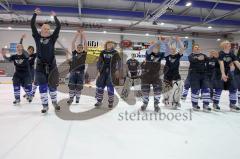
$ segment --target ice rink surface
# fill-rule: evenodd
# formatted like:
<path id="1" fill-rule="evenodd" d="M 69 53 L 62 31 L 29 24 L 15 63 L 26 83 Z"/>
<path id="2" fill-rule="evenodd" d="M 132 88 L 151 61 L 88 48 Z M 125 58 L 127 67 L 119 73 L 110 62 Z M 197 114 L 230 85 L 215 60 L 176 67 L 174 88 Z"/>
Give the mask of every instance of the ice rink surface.
<path id="1" fill-rule="evenodd" d="M 179 158 L 184 159 L 239 159 L 240 155 L 240 113 L 230 112 L 228 108 L 228 94 L 224 92 L 221 102 L 222 112 L 214 112 L 210 113 L 198 112 L 193 112 L 192 116 L 192 120 L 184 121 L 159 121 L 139 121 L 119 120 L 119 114 L 125 111 L 132 112 L 137 112 L 141 104 L 140 102 L 133 106 L 129 106 L 122 99 L 116 108 L 109 112 L 93 119 L 82 121 L 66 121 L 61 119 L 56 115 L 51 106 L 48 114 L 43 116 L 40 112 L 41 108 L 39 95 L 38 92 L 32 103 L 28 104 L 23 98 L 20 106 L 12 106 L 13 96 L 12 84 L 0 84 L 0 159 L 97 159 L 129 159 L 150 159 L 154 158 L 173 159 Z M 74 104 L 70 107 L 73 112 L 85 111 L 92 108 L 95 103 L 95 98 L 83 96 L 80 101 L 79 105 Z M 167 112 L 187 112 L 191 106 L 189 95 L 187 101 L 183 102 L 181 110 L 171 110 L 164 108 L 162 103 L 161 105 L 162 111 Z M 69 95 L 59 93 L 59 100 Z M 151 102 L 148 109 L 153 109 Z"/>

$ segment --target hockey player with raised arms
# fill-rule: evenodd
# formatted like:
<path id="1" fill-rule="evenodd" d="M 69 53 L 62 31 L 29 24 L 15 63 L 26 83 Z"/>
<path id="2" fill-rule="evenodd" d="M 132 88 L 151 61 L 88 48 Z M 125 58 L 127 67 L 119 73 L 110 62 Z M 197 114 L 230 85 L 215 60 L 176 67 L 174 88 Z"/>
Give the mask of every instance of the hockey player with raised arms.
<path id="1" fill-rule="evenodd" d="M 32 87 L 32 97 L 36 96 L 35 95 L 36 89 L 37 89 L 37 85 L 35 81 L 35 67 L 34 69 L 35 61 L 37 56 L 35 52 L 34 54 L 34 47 L 32 46 L 28 46 L 27 51 L 27 52 L 29 56 L 30 71 L 31 75 Z M 23 40 L 26 38 L 26 34 L 22 35 L 20 42 L 20 44 L 23 44 Z M 24 96 L 24 97 L 29 98 L 26 93 Z"/>
<path id="2" fill-rule="evenodd" d="M 176 36 L 176 41 L 170 40 L 169 43 L 169 49 L 170 53 L 169 55 L 165 57 L 166 62 L 164 68 L 164 85 L 168 86 L 170 88 L 165 92 L 164 93 L 164 98 L 163 100 L 165 105 L 172 108 L 177 109 L 177 107 L 180 107 L 180 102 L 182 91 L 182 83 L 180 73 L 179 74 L 180 59 L 183 55 L 183 53 L 185 49 L 180 37 Z"/>
<path id="3" fill-rule="evenodd" d="M 55 44 L 59 35 L 60 30 L 61 26 L 59 21 L 56 16 L 56 13 L 52 11 L 51 15 L 54 17 L 54 22 L 55 20 L 56 27 L 53 33 L 51 35 L 50 30 L 50 25 L 48 24 L 42 24 L 40 34 L 37 30 L 36 26 L 36 19 L 37 15 L 41 13 L 40 9 L 37 8 L 35 11 L 31 20 L 31 23 L 32 35 L 35 41 L 37 50 L 36 52 L 37 54 L 36 75 L 36 81 L 39 85 L 39 89 L 43 108 L 41 112 L 45 113 L 49 110 L 48 103 L 48 90 L 52 101 L 52 103 L 55 109 L 56 110 L 60 110 L 60 106 L 57 103 L 57 88 L 59 81 L 59 75 L 56 63 L 56 60 L 54 52 L 55 50 Z"/>
<path id="4" fill-rule="evenodd" d="M 219 61 L 221 72 L 221 76 L 223 81 L 222 83 L 223 87 L 225 90 L 229 90 L 229 100 L 230 102 L 229 106 L 232 111 L 239 111 L 240 109 L 236 104 L 237 100 L 237 81 L 236 81 L 234 73 L 235 69 L 240 69 L 240 64 L 237 58 L 231 50 L 231 45 L 229 41 L 223 41 L 220 46 L 222 50 L 219 54 Z M 216 94 L 220 98 L 222 90 L 220 89 L 219 88 L 218 92 L 215 92 Z M 236 67 L 236 68 L 234 66 L 235 63 Z"/>
<path id="5" fill-rule="evenodd" d="M 72 52 L 71 57 L 69 60 L 70 67 L 70 71 L 69 84 L 68 83 L 69 89 L 69 99 L 66 103 L 71 104 L 73 101 L 75 96 L 76 100 L 76 103 L 79 103 L 81 92 L 81 91 L 83 88 L 84 82 L 84 78 L 85 64 L 87 53 L 87 41 L 82 29 L 78 30 L 72 42 Z M 81 40 L 83 40 L 83 44 L 81 43 L 78 44 L 76 48 L 75 44 L 78 37 L 81 37 Z"/>
<path id="6" fill-rule="evenodd" d="M 188 92 L 190 88 L 190 82 L 189 77 L 190 79 L 189 74 L 189 70 L 186 78 L 184 82 L 184 85 L 181 99 L 184 101 L 185 101 L 188 94 Z M 199 45 L 193 45 L 192 49 L 192 53 L 197 52 L 199 52 Z"/>
<path id="7" fill-rule="evenodd" d="M 209 106 L 210 95 L 209 84 L 209 80 L 207 75 L 207 69 L 208 57 L 204 54 L 200 52 L 200 46 L 196 44 L 194 46 L 196 51 L 191 54 L 190 54 L 188 58 L 190 63 L 189 72 L 189 77 L 191 88 L 191 98 L 193 110 L 200 110 L 200 108 L 198 104 L 199 94 L 201 90 L 203 102 L 203 110 L 206 111 L 211 111 L 211 109 Z"/>
<path id="8" fill-rule="evenodd" d="M 143 105 L 141 106 L 141 110 L 144 111 L 145 111 L 148 105 L 149 101 L 149 94 L 151 89 L 151 85 L 153 87 L 154 97 L 154 110 L 155 112 L 159 112 L 160 108 L 158 104 L 159 104 L 162 88 L 162 82 L 160 78 L 161 61 L 164 57 L 164 53 L 161 53 L 160 50 L 160 46 L 161 42 L 159 39 L 155 44 L 151 45 L 146 52 L 146 57 L 145 61 L 141 64 L 142 73 L 141 78 L 141 89 L 142 93 Z"/>
<path id="9" fill-rule="evenodd" d="M 28 53 L 24 50 L 22 44 L 17 44 L 16 49 L 17 53 L 16 54 L 9 57 L 7 57 L 4 53 L 3 55 L 4 59 L 14 63 L 15 68 L 15 72 L 13 76 L 13 84 L 15 100 L 13 103 L 14 104 L 19 104 L 20 102 L 20 90 L 21 86 L 22 86 L 26 93 L 28 97 L 28 101 L 30 102 L 32 101 L 31 88 L 32 90 L 31 83 L 31 77 L 29 61 L 29 57 Z"/>
<path id="10" fill-rule="evenodd" d="M 105 87 L 107 86 L 108 96 L 108 102 L 109 102 L 108 106 L 111 110 L 113 108 L 114 98 L 114 85 L 113 81 L 114 77 L 115 79 L 119 78 L 119 71 L 121 67 L 121 59 L 118 52 L 115 50 L 116 44 L 115 42 L 111 41 L 107 41 L 104 46 L 104 50 L 100 52 L 99 58 L 97 64 L 97 68 L 98 72 L 96 84 L 96 96 L 97 102 L 95 105 L 96 108 L 99 108 L 102 104 L 102 103 L 104 92 Z"/>

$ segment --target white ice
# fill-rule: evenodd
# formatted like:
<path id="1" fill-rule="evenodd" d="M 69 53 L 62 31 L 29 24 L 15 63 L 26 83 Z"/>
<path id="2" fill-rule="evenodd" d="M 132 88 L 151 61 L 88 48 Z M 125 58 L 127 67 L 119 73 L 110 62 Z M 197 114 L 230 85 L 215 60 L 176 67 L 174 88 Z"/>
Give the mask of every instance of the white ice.
<path id="1" fill-rule="evenodd" d="M 223 112 L 217 112 L 208 113 L 200 112 L 193 112 L 191 121 L 119 121 L 118 114 L 126 110 L 129 112 L 137 112 L 141 104 L 140 102 L 133 106 L 129 106 L 122 100 L 114 110 L 102 116 L 90 120 L 82 121 L 65 121 L 57 117 L 52 107 L 47 115 L 42 115 L 40 112 L 41 108 L 39 95 L 38 92 L 32 104 L 28 104 L 23 98 L 20 106 L 12 106 L 13 96 L 12 84 L 0 84 L 0 159 L 97 159 L 122 159 L 126 158 L 137 159 L 157 158 L 170 159 L 174 159 L 178 158 L 185 159 L 240 159 L 240 113 L 236 113 L 228 111 L 228 95 L 225 91 L 222 96 L 221 105 Z M 93 108 L 95 100 L 92 97 L 82 96 L 79 106 L 74 104 L 71 108 L 72 111 L 84 111 Z M 186 112 L 190 107 L 190 99 L 189 95 L 187 101 L 183 103 L 181 110 L 169 110 L 162 107 L 163 112 Z M 69 95 L 59 93 L 59 100 Z M 148 109 L 153 109 L 151 102 Z"/>

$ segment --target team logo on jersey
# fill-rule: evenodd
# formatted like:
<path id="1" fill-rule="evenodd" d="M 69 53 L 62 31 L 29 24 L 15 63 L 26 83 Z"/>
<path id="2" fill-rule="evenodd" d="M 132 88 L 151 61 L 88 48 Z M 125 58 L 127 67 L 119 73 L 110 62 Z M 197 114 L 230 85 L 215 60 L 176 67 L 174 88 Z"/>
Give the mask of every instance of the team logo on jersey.
<path id="1" fill-rule="evenodd" d="M 42 44 L 48 44 L 50 39 L 41 38 L 40 41 Z"/>
<path id="2" fill-rule="evenodd" d="M 104 54 L 104 58 L 108 58 L 108 59 L 112 58 L 113 55 L 111 54 Z"/>
<path id="3" fill-rule="evenodd" d="M 215 66 L 215 62 L 209 62 L 209 65 L 214 66 Z"/>
<path id="4" fill-rule="evenodd" d="M 22 64 L 24 60 L 23 59 L 19 59 L 14 61 L 16 62 L 14 63 L 18 64 Z"/>
<path id="5" fill-rule="evenodd" d="M 227 56 L 228 57 L 224 57 L 223 60 L 223 61 L 228 62 L 232 61 L 232 58 Z"/>
<path id="6" fill-rule="evenodd" d="M 204 59 L 206 58 L 202 55 L 199 55 L 198 58 L 200 58 Z"/>
<path id="7" fill-rule="evenodd" d="M 153 55 L 151 55 L 151 61 L 155 62 L 159 61 L 160 58 Z"/>
<path id="8" fill-rule="evenodd" d="M 173 58 L 169 57 L 169 61 L 172 63 L 174 63 L 176 60 L 177 59 Z"/>

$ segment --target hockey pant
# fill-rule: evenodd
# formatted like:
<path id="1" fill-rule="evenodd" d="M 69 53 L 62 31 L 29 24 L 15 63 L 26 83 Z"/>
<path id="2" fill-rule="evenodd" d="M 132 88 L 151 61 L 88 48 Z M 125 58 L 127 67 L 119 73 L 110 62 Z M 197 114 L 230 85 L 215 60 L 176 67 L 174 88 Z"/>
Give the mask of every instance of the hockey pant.
<path id="1" fill-rule="evenodd" d="M 101 73 L 97 79 L 96 84 L 97 88 L 96 89 L 96 94 L 95 98 L 96 98 L 98 102 L 102 102 L 103 100 L 104 91 L 105 87 L 107 87 L 108 97 L 108 101 L 109 103 L 113 103 L 114 101 L 114 86 L 112 81 L 111 74 L 107 73 L 108 72 L 104 72 L 102 73 Z"/>
<path id="2" fill-rule="evenodd" d="M 142 98 L 144 104 L 148 104 L 149 100 L 149 96 L 151 88 L 151 86 L 152 84 L 154 94 L 154 104 L 158 104 L 160 100 L 162 88 L 161 80 L 159 78 L 157 81 L 151 82 L 151 84 L 148 84 L 147 82 L 143 82 L 142 80 L 141 84 Z"/>
<path id="3" fill-rule="evenodd" d="M 69 86 L 69 96 L 72 100 L 75 96 L 78 100 L 79 99 L 81 94 L 81 90 L 83 89 L 84 79 L 84 71 L 80 71 L 78 72 L 71 72 L 70 74 L 68 88 Z"/>
<path id="4" fill-rule="evenodd" d="M 44 63 L 42 63 L 39 61 L 37 61 L 36 74 L 35 73 L 36 82 L 39 86 L 39 91 L 41 98 L 42 104 L 44 107 L 48 106 L 48 91 L 49 93 L 53 104 L 57 102 L 57 88 L 59 81 L 59 74 L 58 69 L 56 66 L 56 64 L 49 65 Z"/>
<path id="5" fill-rule="evenodd" d="M 12 80 L 13 80 L 14 96 L 16 100 L 20 100 L 20 90 L 21 86 L 22 86 L 28 96 L 32 96 L 31 91 L 32 93 L 31 79 L 29 74 L 23 74 L 15 73 Z"/>

